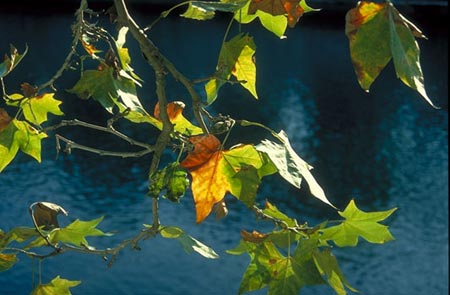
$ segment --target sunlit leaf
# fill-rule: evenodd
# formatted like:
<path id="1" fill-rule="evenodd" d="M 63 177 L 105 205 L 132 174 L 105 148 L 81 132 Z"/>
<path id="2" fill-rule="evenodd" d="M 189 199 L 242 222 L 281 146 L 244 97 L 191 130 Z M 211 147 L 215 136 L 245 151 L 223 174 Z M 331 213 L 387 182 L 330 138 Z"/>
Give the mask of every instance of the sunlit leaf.
<path id="1" fill-rule="evenodd" d="M 231 0 L 223 1 L 219 2 L 205 1 L 193 1 L 189 2 L 188 9 L 180 16 L 197 20 L 207 20 L 212 19 L 215 15 L 215 11 L 228 12 L 234 12 L 241 8 L 245 4 L 246 0 Z"/>
<path id="2" fill-rule="evenodd" d="M 202 134 L 203 132 L 201 128 L 192 124 L 183 114 L 183 111 L 185 107 L 184 103 L 180 101 L 175 101 L 167 104 L 167 114 L 171 123 L 174 125 L 174 130 L 180 133 L 188 136 Z M 160 119 L 159 103 L 155 104 L 154 114 L 155 118 Z M 162 124 L 161 127 L 162 130 Z"/>
<path id="3" fill-rule="evenodd" d="M 34 124 L 39 125 L 48 120 L 48 113 L 61 116 L 64 115 L 59 106 L 62 102 L 58 100 L 54 99 L 54 93 L 46 93 L 41 95 L 25 99 L 24 97 L 20 98 L 21 94 L 15 94 L 11 96 L 16 99 L 23 100 L 20 106 L 26 119 Z"/>
<path id="4" fill-rule="evenodd" d="M 258 169 L 264 166 L 264 161 L 260 155 L 252 145 L 241 145 L 226 151 L 219 150 L 220 142 L 212 135 L 198 136 L 191 137 L 191 141 L 194 145 L 194 150 L 190 152 L 186 158 L 180 163 L 182 167 L 188 169 L 192 177 L 192 190 L 196 209 L 197 223 L 203 221 L 211 212 L 214 205 L 222 200 L 227 192 L 228 192 L 249 206 L 253 205 L 261 177 L 258 173 Z"/>
<path id="5" fill-rule="evenodd" d="M 0 272 L 7 270 L 13 266 L 18 260 L 16 256 L 16 254 L 6 254 L 0 253 Z"/>
<path id="6" fill-rule="evenodd" d="M 142 79 L 136 74 L 131 66 L 131 58 L 128 51 L 128 48 L 125 48 L 124 46 L 126 42 L 126 36 L 128 32 L 128 27 L 124 26 L 120 28 L 117 39 L 115 43 L 116 45 L 117 53 L 120 63 L 122 69 L 121 74 L 127 78 L 133 81 L 136 85 L 141 86 Z"/>
<path id="7" fill-rule="evenodd" d="M 115 104 L 115 99 L 120 99 L 124 106 L 133 110 L 142 110 L 143 108 L 137 96 L 135 82 L 121 75 L 122 72 L 118 72 L 113 67 L 106 66 L 101 70 L 88 70 L 84 71 L 80 79 L 73 88 L 67 91 L 74 94 L 83 99 L 87 99 L 92 98 L 100 103 L 108 112 L 113 113 L 113 108 Z"/>
<path id="8" fill-rule="evenodd" d="M 241 85 L 245 88 L 256 98 L 258 98 L 256 91 L 256 67 L 254 59 L 256 48 L 253 38 L 245 34 L 239 34 L 230 40 L 223 43 L 216 68 L 216 77 L 212 79 L 205 85 L 205 89 L 207 96 L 207 103 L 209 104 L 213 103 L 217 96 L 219 90 L 232 75 L 239 81 L 241 81 Z"/>
<path id="9" fill-rule="evenodd" d="M 161 235 L 165 238 L 174 238 L 178 240 L 185 251 L 188 253 L 196 252 L 201 255 L 207 258 L 212 259 L 216 259 L 220 257 L 213 249 L 209 247 L 192 237 L 188 235 L 181 229 L 177 227 L 169 226 L 167 227 L 163 227 L 160 231 Z"/>
<path id="10" fill-rule="evenodd" d="M 258 11 L 264 12 L 273 16 L 284 16 L 286 15 L 288 23 L 290 27 L 294 27 L 302 15 L 306 12 L 313 11 L 317 9 L 313 9 L 306 4 L 306 0 L 251 0 L 249 5 L 248 14 L 254 14 Z"/>
<path id="11" fill-rule="evenodd" d="M 71 295 L 70 288 L 72 288 L 77 286 L 82 282 L 80 281 L 72 281 L 65 279 L 63 279 L 58 276 L 57 277 L 53 279 L 50 283 L 46 284 L 41 284 L 36 287 L 31 293 L 31 295 Z"/>
<path id="12" fill-rule="evenodd" d="M 40 133 L 36 130 L 27 122 L 14 119 L 7 124 L 6 129 L 3 125 L 4 129 L 0 131 L 0 172 L 13 160 L 19 150 L 31 156 L 39 162 L 41 162 L 41 140 L 48 136 L 44 133 Z"/>
<path id="13" fill-rule="evenodd" d="M 358 209 L 353 199 L 351 200 L 343 212 L 337 212 L 346 219 L 341 224 L 323 229 L 321 231 L 322 233 L 321 240 L 332 240 L 336 245 L 341 247 L 348 246 L 356 246 L 358 242 L 358 238 L 361 237 L 371 243 L 376 243 L 381 244 L 393 240 L 394 238 L 388 229 L 388 227 L 379 223 L 389 217 L 397 208 L 394 208 L 386 211 L 372 212 L 365 212 Z"/>
<path id="14" fill-rule="evenodd" d="M 323 190 L 312 175 L 310 171 L 312 167 L 302 159 L 298 155 L 293 149 L 290 144 L 286 133 L 282 130 L 278 135 L 283 141 L 283 145 L 269 140 L 264 140 L 255 148 L 258 150 L 267 154 L 277 168 L 281 176 L 294 186 L 300 189 L 301 182 L 303 178 L 305 179 L 312 195 L 330 206 L 334 207 L 327 198 Z"/>
<path id="15" fill-rule="evenodd" d="M 98 224 L 104 219 L 101 217 L 90 221 L 82 221 L 78 219 L 73 222 L 67 226 L 63 228 L 56 228 L 50 232 L 50 240 L 52 243 L 61 242 L 75 245 L 76 246 L 87 246 L 89 245 L 85 237 L 100 236 L 108 236 L 112 234 L 105 233 L 97 228 Z"/>
<path id="16" fill-rule="evenodd" d="M 296 227 L 298 224 L 296 220 L 289 217 L 280 211 L 278 209 L 276 206 L 267 201 L 265 203 L 265 208 L 263 209 L 263 213 L 277 220 L 284 222 L 287 226 L 292 227 Z"/>
<path id="17" fill-rule="evenodd" d="M 322 275 L 326 277 L 329 284 L 334 290 L 338 295 L 345 295 L 346 293 L 345 286 L 349 289 L 354 292 L 359 292 L 350 285 L 340 269 L 337 260 L 327 247 L 322 251 L 315 251 L 313 254 L 314 261 L 319 271 Z"/>
<path id="18" fill-rule="evenodd" d="M 397 11 L 397 9 L 390 3 L 377 3 L 360 1 L 357 6 L 349 11 L 346 16 L 346 33 L 349 39 L 350 45 L 350 52 L 354 68 L 360 85 L 364 90 L 368 91 L 375 80 L 391 59 L 393 60 L 397 76 L 404 84 L 413 89 L 418 91 L 427 102 L 434 107 L 426 92 L 424 84 L 424 79 L 420 63 L 420 50 L 415 37 L 425 38 L 421 31 L 413 24 Z"/>
<path id="19" fill-rule="evenodd" d="M 9 74 L 20 62 L 26 54 L 28 50 L 28 46 L 27 46 L 22 54 L 20 54 L 16 48 L 12 45 L 10 45 L 10 56 L 9 56 L 5 54 L 4 60 L 0 65 L 0 78 L 2 78 Z"/>

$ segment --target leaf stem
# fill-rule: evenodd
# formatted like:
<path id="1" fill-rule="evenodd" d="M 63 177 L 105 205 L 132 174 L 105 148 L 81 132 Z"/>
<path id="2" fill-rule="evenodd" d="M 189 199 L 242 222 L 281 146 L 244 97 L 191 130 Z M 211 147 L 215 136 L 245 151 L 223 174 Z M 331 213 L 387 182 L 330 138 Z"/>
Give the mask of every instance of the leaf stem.
<path id="1" fill-rule="evenodd" d="M 152 29 L 154 25 L 162 19 L 167 17 L 173 10 L 179 7 L 183 6 L 192 2 L 193 1 L 186 1 L 175 5 L 168 10 L 164 11 L 159 15 L 157 19 L 156 19 L 149 25 L 142 30 L 145 32 Z"/>

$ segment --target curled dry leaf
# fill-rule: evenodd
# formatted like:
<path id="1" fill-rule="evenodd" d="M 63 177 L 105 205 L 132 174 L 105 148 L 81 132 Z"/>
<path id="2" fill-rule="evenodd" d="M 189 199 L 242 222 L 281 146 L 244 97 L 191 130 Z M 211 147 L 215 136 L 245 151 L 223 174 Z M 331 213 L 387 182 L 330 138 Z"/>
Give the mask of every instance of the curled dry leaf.
<path id="1" fill-rule="evenodd" d="M 48 202 L 38 202 L 32 205 L 33 209 L 33 217 L 38 227 L 44 226 L 44 230 L 50 230 L 54 228 L 59 228 L 59 224 L 57 218 L 57 214 L 62 214 L 67 216 L 68 214 L 66 210 L 60 206 L 56 204 Z"/>
<path id="2" fill-rule="evenodd" d="M 243 240 L 248 242 L 257 243 L 262 243 L 268 236 L 268 234 L 264 234 L 256 231 L 254 231 L 251 233 L 244 230 L 240 230 L 242 231 L 240 233 Z"/>

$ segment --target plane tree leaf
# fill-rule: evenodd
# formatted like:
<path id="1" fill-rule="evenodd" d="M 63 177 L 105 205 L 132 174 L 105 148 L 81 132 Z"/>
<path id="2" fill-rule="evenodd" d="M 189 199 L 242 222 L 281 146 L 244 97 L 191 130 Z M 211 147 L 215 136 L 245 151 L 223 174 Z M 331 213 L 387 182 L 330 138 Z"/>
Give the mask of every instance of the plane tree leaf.
<path id="1" fill-rule="evenodd" d="M 324 240 L 332 240 L 336 245 L 341 247 L 348 246 L 356 246 L 360 237 L 371 243 L 376 243 L 381 244 L 395 239 L 394 238 L 388 229 L 388 227 L 379 223 L 389 217 L 397 208 L 394 208 L 386 211 L 372 212 L 365 212 L 359 209 L 353 200 L 351 200 L 343 212 L 339 211 L 339 215 L 345 218 L 341 223 L 341 224 L 323 229 L 321 229 L 322 234 L 321 239 Z"/>
<path id="2" fill-rule="evenodd" d="M 313 258 L 317 268 L 322 276 L 326 277 L 329 285 L 331 286 L 338 295 L 345 295 L 346 293 L 345 287 L 354 292 L 359 292 L 351 286 L 341 271 L 336 258 L 327 247 L 322 251 L 317 251 L 313 252 Z"/>
<path id="3" fill-rule="evenodd" d="M 278 171 L 283 178 L 296 187 L 300 188 L 302 179 L 304 178 L 308 184 L 311 194 L 323 202 L 333 207 L 334 207 L 327 198 L 323 190 L 312 175 L 310 171 L 312 167 L 302 159 L 298 155 L 293 149 L 290 144 L 286 133 L 282 130 L 277 136 L 284 142 L 280 144 L 266 139 L 256 146 L 256 150 L 266 153 L 278 169 Z"/>
<path id="4" fill-rule="evenodd" d="M 239 22 L 243 24 L 247 24 L 258 18 L 263 27 L 269 31 L 273 33 L 280 38 L 284 37 L 285 32 L 287 28 L 287 22 L 288 24 L 287 18 L 283 15 L 272 15 L 269 13 L 259 10 L 252 14 L 249 14 L 248 12 L 251 1 L 247 1 L 247 3 L 244 7 L 237 11 L 235 13 L 234 19 Z"/>
<path id="5" fill-rule="evenodd" d="M 26 47 L 23 53 L 19 53 L 17 49 L 12 45 L 10 45 L 10 56 L 6 55 L 5 53 L 4 60 L 0 65 L 0 78 L 2 78 L 9 74 L 20 62 L 26 54 L 28 50 L 28 47 Z"/>
<path id="6" fill-rule="evenodd" d="M 192 179 L 192 190 L 196 209 L 197 223 L 203 221 L 210 213 L 214 205 L 222 200 L 226 193 L 230 193 L 245 204 L 249 206 L 253 205 L 261 178 L 268 174 L 257 172 L 261 169 L 265 169 L 265 161 L 259 152 L 252 145 L 240 145 L 228 150 L 220 150 L 220 141 L 213 135 L 200 135 L 191 137 L 190 140 L 195 147 L 180 164 L 190 172 Z"/>
<path id="7" fill-rule="evenodd" d="M 170 121 L 174 126 L 174 131 L 175 131 L 188 136 L 194 135 L 198 135 L 203 133 L 203 131 L 200 127 L 196 126 L 189 121 L 183 114 L 185 106 L 184 102 L 178 101 L 174 101 L 167 104 L 167 113 Z M 154 110 L 154 115 L 157 120 L 160 120 L 160 114 L 159 103 L 156 103 Z M 162 121 L 159 126 L 154 126 L 162 130 Z"/>
<path id="8" fill-rule="evenodd" d="M 70 289 L 77 286 L 82 283 L 80 282 L 82 281 L 72 281 L 65 279 L 60 278 L 60 276 L 56 276 L 50 283 L 46 284 L 39 284 L 31 293 L 31 295 L 71 295 Z"/>
<path id="9" fill-rule="evenodd" d="M 214 18 L 216 11 L 225 12 L 234 12 L 241 8 L 245 4 L 247 0 L 222 0 L 221 2 L 203 1 L 190 1 L 188 8 L 181 16 L 187 18 L 198 20 L 208 20 Z"/>
<path id="10" fill-rule="evenodd" d="M 204 257 L 211 259 L 216 259 L 220 257 L 213 249 L 192 237 L 188 235 L 181 229 L 177 227 L 171 226 L 165 226 L 160 229 L 161 236 L 165 238 L 176 239 L 179 241 L 184 250 L 188 253 L 196 252 Z"/>
<path id="11" fill-rule="evenodd" d="M 16 254 L 8 254 L 0 253 L 0 272 L 7 270 L 13 266 L 18 260 Z"/>
<path id="12" fill-rule="evenodd" d="M 177 161 L 168 165 L 162 169 L 155 172 L 149 178 L 149 195 L 152 197 L 158 197 L 160 194 L 171 201 L 175 202 L 179 202 L 179 201 L 189 186 L 190 183 L 187 177 L 187 173 L 185 169 L 181 167 Z"/>
<path id="13" fill-rule="evenodd" d="M 264 12 L 273 16 L 284 16 L 284 18 L 287 18 L 287 23 L 291 28 L 295 26 L 303 14 L 306 12 L 317 10 L 312 8 L 307 5 L 306 0 L 250 0 L 250 2 L 248 10 L 248 14 L 252 15 L 260 11 Z"/>
<path id="14" fill-rule="evenodd" d="M 306 239 L 300 240 L 297 247 L 291 256 L 288 250 L 288 255 L 284 256 L 272 242 L 267 240 L 254 242 L 246 241 L 243 239 L 236 248 L 227 251 L 228 254 L 239 255 L 247 252 L 250 257 L 250 263 L 243 276 L 238 293 L 241 294 L 257 290 L 268 287 L 268 294 L 272 295 L 279 294 L 298 294 L 301 288 L 311 285 L 325 284 L 323 278 L 314 264 L 312 253 L 317 250 L 317 239 Z"/>
<path id="15" fill-rule="evenodd" d="M 364 90 L 368 91 L 374 81 L 392 58 L 394 64 L 397 77 L 407 86 L 417 91 L 431 106 L 435 107 L 426 92 L 424 84 L 424 79 L 420 63 L 420 49 L 415 37 L 425 38 L 421 31 L 411 22 L 398 12 L 398 10 L 390 3 L 379 3 L 360 1 L 357 6 L 349 11 L 346 16 L 346 34 L 349 40 L 350 46 L 350 53 L 352 61 L 359 84 Z"/>
<path id="16" fill-rule="evenodd" d="M 34 237 L 36 237 L 39 235 L 35 228 L 25 227 L 16 227 L 9 231 L 5 233 L 4 233 L 0 231 L 0 248 L 6 247 L 9 244 L 14 242 L 21 243 Z"/>
<path id="17" fill-rule="evenodd" d="M 256 50 L 256 46 L 252 38 L 246 34 L 240 34 L 226 42 L 224 42 L 220 51 L 215 76 L 215 77 L 205 84 L 205 89 L 207 96 L 207 103 L 210 104 L 214 102 L 220 89 L 232 75 L 239 81 L 242 86 L 246 89 L 257 99 L 258 97 L 256 90 L 256 67 L 254 59 L 254 55 Z"/>
<path id="18" fill-rule="evenodd" d="M 113 108 L 115 105 L 115 99 L 120 99 L 125 107 L 135 111 L 139 111 L 143 112 L 143 108 L 137 96 L 135 82 L 128 76 L 124 76 L 124 70 L 118 72 L 116 68 L 103 64 L 100 70 L 88 70 L 84 71 L 79 81 L 68 91 L 75 94 L 82 99 L 87 99 L 92 98 L 100 103 L 108 112 L 113 113 Z"/>
<path id="19" fill-rule="evenodd" d="M 40 133 L 29 124 L 29 123 L 15 119 L 9 120 L 5 111 L 0 109 L 0 116 L 4 117 L 0 121 L 0 172 L 13 160 L 19 150 L 27 154 L 35 159 L 39 162 L 41 162 L 41 140 L 48 136 L 44 133 Z"/>
<path id="20" fill-rule="evenodd" d="M 44 93 L 44 94 L 36 96 L 30 98 L 26 98 L 20 94 L 15 94 L 11 95 L 13 101 L 17 100 L 21 102 L 20 105 L 23 111 L 24 116 L 28 121 L 38 125 L 42 124 L 48 120 L 48 113 L 59 116 L 64 115 L 59 106 L 62 102 L 54 98 L 54 93 Z"/>

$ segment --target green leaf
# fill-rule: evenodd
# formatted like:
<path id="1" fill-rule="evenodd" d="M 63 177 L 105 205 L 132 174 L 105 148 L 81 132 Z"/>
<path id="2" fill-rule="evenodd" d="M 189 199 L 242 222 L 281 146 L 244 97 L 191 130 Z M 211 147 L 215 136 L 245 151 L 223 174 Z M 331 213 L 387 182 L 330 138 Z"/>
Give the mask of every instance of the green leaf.
<path id="1" fill-rule="evenodd" d="M 276 206 L 267 201 L 265 203 L 265 209 L 263 209 L 263 213 L 271 217 L 286 223 L 286 225 L 290 227 L 294 227 L 298 226 L 298 224 L 296 220 L 289 217 L 280 211 L 278 210 Z"/>
<path id="2" fill-rule="evenodd" d="M 218 63 L 216 69 L 216 78 L 211 79 L 205 86 L 205 90 L 207 95 L 207 103 L 210 104 L 214 102 L 220 89 L 232 75 L 239 81 L 241 81 L 241 85 L 245 88 L 257 99 L 258 97 L 256 91 L 256 66 L 253 57 L 256 50 L 256 46 L 252 38 L 245 34 L 239 34 L 230 40 L 223 43 L 219 56 Z"/>
<path id="3" fill-rule="evenodd" d="M 10 232 L 4 233 L 0 232 L 0 248 L 4 248 L 5 247 L 9 244 L 13 242 L 16 242 L 21 243 L 31 238 L 35 237 L 39 235 L 35 228 L 23 227 L 16 227 L 9 231 Z"/>
<path id="4" fill-rule="evenodd" d="M 235 249 L 228 250 L 227 253 L 235 255 L 239 255 L 246 252 L 250 255 L 251 261 L 246 271 L 243 276 L 239 290 L 239 294 L 258 290 L 268 286 L 269 294 L 273 295 L 286 294 L 298 294 L 301 288 L 308 285 L 324 284 L 324 281 L 314 264 L 312 257 L 312 252 L 316 250 L 318 245 L 316 238 L 309 240 L 300 240 L 299 245 L 292 256 L 286 256 L 282 255 L 275 245 L 270 241 L 259 243 L 254 243 L 242 241 Z"/>
<path id="5" fill-rule="evenodd" d="M 223 153 L 223 161 L 220 170 L 227 180 L 230 185 L 230 193 L 248 206 L 252 206 L 254 203 L 259 185 L 262 177 L 273 171 L 267 169 L 266 165 L 267 165 L 260 153 L 251 145 L 241 145 L 224 152 Z M 263 169 L 261 173 L 260 169 Z"/>
<path id="6" fill-rule="evenodd" d="M 0 253 L 0 272 L 7 270 L 13 266 L 18 260 L 16 256 L 16 254 L 6 254 Z"/>
<path id="7" fill-rule="evenodd" d="M 215 15 L 215 11 L 228 12 L 234 12 L 241 8 L 245 4 L 246 0 L 245 1 L 241 0 L 233 0 L 223 1 L 219 2 L 203 1 L 193 1 L 189 2 L 188 8 L 185 13 L 181 14 L 182 17 L 198 20 L 207 20 L 212 19 Z"/>
<path id="8" fill-rule="evenodd" d="M 394 208 L 386 211 L 372 212 L 365 212 L 358 209 L 353 199 L 351 200 L 343 212 L 337 212 L 346 219 L 339 225 L 326 228 L 321 230 L 322 233 L 321 240 L 333 240 L 336 245 L 341 247 L 348 246 L 356 246 L 358 242 L 358 238 L 361 237 L 371 243 L 376 243 L 381 244 L 395 239 L 394 238 L 389 231 L 387 226 L 377 223 L 389 217 L 397 208 Z"/>
<path id="9" fill-rule="evenodd" d="M 129 108 L 132 110 L 142 111 L 143 108 L 136 94 L 136 88 L 135 83 L 130 76 L 126 76 L 125 72 L 122 70 L 118 72 L 113 67 L 105 66 L 105 68 L 101 70 L 88 70 L 84 71 L 80 79 L 73 88 L 67 91 L 75 94 L 83 99 L 87 99 L 91 97 L 102 105 L 108 112 L 113 113 L 113 108 L 115 105 L 115 100 L 120 98 L 125 107 Z"/>
<path id="10" fill-rule="evenodd" d="M 20 54 L 16 48 L 12 45 L 10 45 L 10 56 L 9 56 L 5 54 L 4 60 L 0 65 L 0 78 L 2 78 L 9 74 L 20 62 L 26 54 L 28 50 L 28 46 L 27 46 L 22 54 Z"/>
<path id="11" fill-rule="evenodd" d="M 312 195 L 325 203 L 335 208 L 328 200 L 323 190 L 312 175 L 310 171 L 313 168 L 296 154 L 290 144 L 286 133 L 282 130 L 278 135 L 279 139 L 283 141 L 283 144 L 279 144 L 268 140 L 264 140 L 255 148 L 259 151 L 266 153 L 277 168 L 281 176 L 295 187 L 300 188 L 302 179 L 305 178 Z"/>
<path id="12" fill-rule="evenodd" d="M 326 276 L 329 284 L 335 291 L 339 295 L 345 295 L 346 293 L 345 286 L 349 289 L 354 292 L 359 292 L 349 284 L 339 267 L 337 260 L 327 247 L 322 251 L 315 251 L 313 254 L 314 261 L 321 275 Z"/>
<path id="13" fill-rule="evenodd" d="M 201 242 L 192 237 L 188 235 L 180 228 L 171 226 L 161 228 L 160 232 L 162 237 L 167 238 L 174 238 L 178 240 L 185 251 L 188 253 L 196 252 L 206 258 L 215 259 L 219 258 L 219 255 L 211 248 L 207 246 Z"/>
<path id="14" fill-rule="evenodd" d="M 123 47 L 125 44 L 126 40 L 126 36 L 128 32 L 128 27 L 124 26 L 119 30 L 119 31 L 117 39 L 115 43 L 119 60 L 121 64 L 121 68 L 123 69 L 122 75 L 125 75 L 125 78 L 127 78 L 133 81 L 136 85 L 141 86 L 140 82 L 142 82 L 142 80 L 134 71 L 130 64 L 131 64 L 131 58 L 129 54 L 128 49 Z M 128 74 L 124 74 L 124 72 L 126 73 Z"/>
<path id="15" fill-rule="evenodd" d="M 168 165 L 163 169 L 156 172 L 150 176 L 149 181 L 149 195 L 154 198 L 158 197 L 162 192 L 162 196 L 174 202 L 178 202 L 184 194 L 190 183 L 187 177 L 187 171 L 180 166 L 178 162 L 175 162 Z"/>
<path id="16" fill-rule="evenodd" d="M 26 119 L 34 124 L 39 125 L 47 121 L 48 117 L 48 112 L 58 116 L 64 115 L 59 106 L 62 102 L 58 100 L 54 99 L 54 93 L 47 93 L 42 95 L 23 100 L 20 106 Z M 11 95 L 16 99 L 22 95 L 18 94 Z"/>
<path id="17" fill-rule="evenodd" d="M 55 277 L 50 283 L 46 284 L 41 284 L 36 287 L 31 293 L 31 295 L 71 295 L 70 288 L 77 286 L 82 282 L 80 281 L 68 281 L 70 280 L 60 278 L 60 276 Z"/>
<path id="18" fill-rule="evenodd" d="M 0 172 L 13 160 L 19 150 L 27 154 L 35 159 L 39 162 L 41 162 L 41 140 L 48 136 L 44 133 L 40 133 L 32 127 L 29 123 L 15 119 L 13 119 L 8 124 L 6 128 L 0 131 Z"/>
<path id="19" fill-rule="evenodd" d="M 102 232 L 101 230 L 97 229 L 98 224 L 103 220 L 103 216 L 98 218 L 90 221 L 82 221 L 77 219 L 66 227 L 62 228 L 56 228 L 50 232 L 50 242 L 60 242 L 72 244 L 78 246 L 88 246 L 88 241 L 87 243 L 86 237 L 91 236 L 109 236 L 112 234 Z"/>
<path id="20" fill-rule="evenodd" d="M 275 16 L 263 11 L 258 10 L 253 14 L 248 14 L 249 5 L 251 1 L 247 1 L 246 5 L 235 13 L 234 19 L 239 22 L 243 24 L 247 24 L 258 18 L 264 28 L 273 33 L 280 38 L 284 38 L 285 30 L 286 32 L 288 22 L 286 16 L 282 15 L 277 15 Z"/>
<path id="21" fill-rule="evenodd" d="M 371 85 L 392 58 L 393 60 L 397 77 L 407 86 L 419 92 L 422 96 L 431 106 L 435 107 L 426 92 L 424 85 L 424 79 L 419 59 L 420 51 L 418 44 L 415 39 L 415 37 L 425 38 L 421 31 L 413 24 L 397 11 L 397 9 L 390 3 L 377 3 L 360 1 L 357 6 L 349 11 L 346 16 L 346 33 L 349 39 L 351 59 L 360 85 L 364 90 L 369 91 Z"/>

